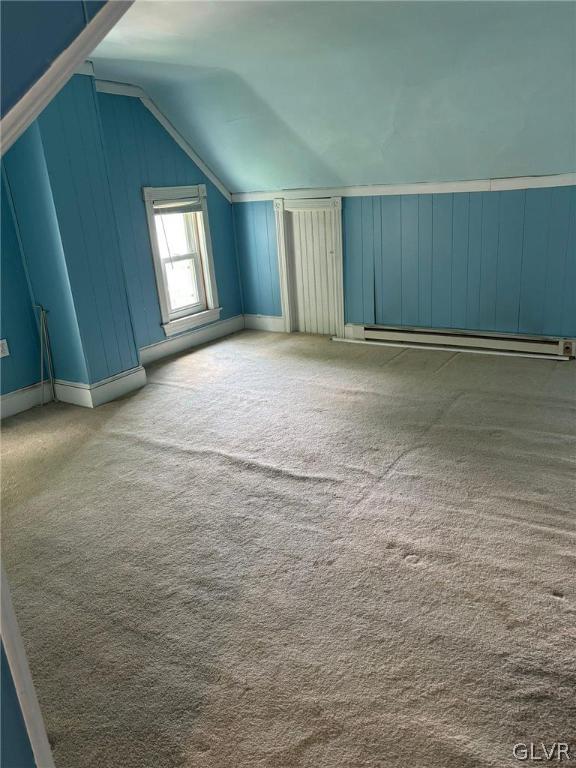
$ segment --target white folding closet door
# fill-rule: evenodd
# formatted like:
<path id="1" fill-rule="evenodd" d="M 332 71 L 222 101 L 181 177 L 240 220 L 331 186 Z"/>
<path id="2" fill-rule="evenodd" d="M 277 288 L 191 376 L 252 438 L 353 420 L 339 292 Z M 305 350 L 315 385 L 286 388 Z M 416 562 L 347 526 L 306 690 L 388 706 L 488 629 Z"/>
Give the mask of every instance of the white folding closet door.
<path id="1" fill-rule="evenodd" d="M 342 335 L 343 323 L 341 232 L 341 205 L 339 197 L 324 200 L 284 201 L 285 242 L 287 266 L 290 276 L 293 316 L 292 329 L 311 334 Z"/>

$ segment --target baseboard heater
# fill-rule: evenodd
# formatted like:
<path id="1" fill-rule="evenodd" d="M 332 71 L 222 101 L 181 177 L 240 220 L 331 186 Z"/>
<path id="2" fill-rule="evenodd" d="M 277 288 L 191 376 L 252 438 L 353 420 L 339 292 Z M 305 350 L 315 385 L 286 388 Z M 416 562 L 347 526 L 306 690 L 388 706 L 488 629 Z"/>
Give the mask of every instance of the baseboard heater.
<path id="1" fill-rule="evenodd" d="M 545 337 L 534 337 L 511 334 L 479 333 L 449 329 L 433 329 L 374 326 L 355 326 L 354 338 L 372 342 L 378 342 L 389 345 L 450 349 L 474 352 L 513 354 L 564 359 L 574 358 L 576 354 L 576 339 Z"/>

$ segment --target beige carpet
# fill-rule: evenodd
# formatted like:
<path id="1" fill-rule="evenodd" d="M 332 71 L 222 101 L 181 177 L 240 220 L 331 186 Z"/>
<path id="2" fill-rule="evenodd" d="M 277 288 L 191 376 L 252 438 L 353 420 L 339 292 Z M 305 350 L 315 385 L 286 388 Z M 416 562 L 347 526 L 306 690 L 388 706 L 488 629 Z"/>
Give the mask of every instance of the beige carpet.
<path id="1" fill-rule="evenodd" d="M 3 433 L 3 524 L 5 561 L 58 768 L 462 768 L 521 765 L 511 756 L 514 742 L 571 742 L 576 750 L 576 436 L 574 363 L 339 344 L 320 338 L 247 332 L 150 369 L 148 387 L 133 396 L 92 411 L 56 404 L 7 420 Z"/>

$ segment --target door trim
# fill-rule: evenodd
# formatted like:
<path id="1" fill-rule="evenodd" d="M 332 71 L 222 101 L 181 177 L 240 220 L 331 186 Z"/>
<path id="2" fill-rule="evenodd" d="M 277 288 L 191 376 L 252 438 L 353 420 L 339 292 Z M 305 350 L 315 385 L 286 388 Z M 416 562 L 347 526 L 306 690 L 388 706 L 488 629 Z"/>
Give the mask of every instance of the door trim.
<path id="1" fill-rule="evenodd" d="M 276 224 L 278 258 L 281 300 L 285 331 L 289 333 L 295 330 L 295 303 L 296 297 L 294 280 L 290 261 L 288 256 L 290 249 L 286 224 L 286 213 L 298 211 L 325 209 L 333 209 L 338 212 L 333 218 L 333 236 L 336 273 L 337 317 L 337 326 L 335 338 L 344 338 L 344 304 L 343 271 L 341 197 L 332 198 L 314 199 L 287 200 L 281 198 L 274 199 L 274 205 Z"/>
<path id="2" fill-rule="evenodd" d="M 2 565 L 0 569 L 1 593 L 1 636 L 25 726 L 33 753 L 36 765 L 45 768 L 55 768 L 55 766 L 42 715 L 28 664 L 23 642 L 17 622 L 6 575 Z"/>
<path id="3" fill-rule="evenodd" d="M 276 224 L 277 247 L 282 315 L 284 322 L 284 331 L 290 334 L 294 329 L 294 321 L 295 315 L 293 302 L 294 300 L 294 288 L 287 257 L 288 249 L 286 241 L 285 212 L 285 202 L 283 198 L 274 199 L 274 207 Z"/>

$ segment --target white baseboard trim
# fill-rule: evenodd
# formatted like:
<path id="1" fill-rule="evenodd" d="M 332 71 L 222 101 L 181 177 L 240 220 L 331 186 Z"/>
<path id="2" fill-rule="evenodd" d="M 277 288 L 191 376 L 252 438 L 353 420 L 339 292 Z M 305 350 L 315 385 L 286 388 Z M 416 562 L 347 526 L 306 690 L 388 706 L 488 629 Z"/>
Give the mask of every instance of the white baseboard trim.
<path id="1" fill-rule="evenodd" d="M 364 340 L 364 325 L 347 323 L 344 327 L 344 338 L 350 340 Z"/>
<path id="2" fill-rule="evenodd" d="M 243 315 L 238 315 L 231 318 L 217 321 L 208 325 L 142 348 L 140 348 L 140 358 L 143 365 L 149 364 L 163 358 L 231 334 L 241 330 L 245 327 Z"/>
<path id="3" fill-rule="evenodd" d="M 146 384 L 146 373 L 143 366 L 135 368 L 89 385 L 79 383 L 56 380 L 55 385 L 56 396 L 59 401 L 84 407 L 93 408 L 116 399 L 142 387 Z"/>
<path id="4" fill-rule="evenodd" d="M 43 384 L 39 383 L 4 394 L 0 398 L 0 418 L 4 419 L 38 405 L 49 402 L 53 399 L 51 387 L 49 382 L 45 381 Z"/>
<path id="5" fill-rule="evenodd" d="M 1 120 L 0 129 L 2 136 L 2 154 L 4 154 L 62 88 L 78 68 L 129 8 L 135 0 L 116 0 L 106 4 L 93 18 L 69 46 L 55 59 L 47 70 Z"/>
<path id="6" fill-rule="evenodd" d="M 245 328 L 250 329 L 274 332 L 285 332 L 285 324 L 283 316 L 273 316 L 261 315 L 248 314 L 244 315 L 245 323 Z"/>

